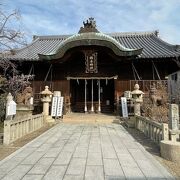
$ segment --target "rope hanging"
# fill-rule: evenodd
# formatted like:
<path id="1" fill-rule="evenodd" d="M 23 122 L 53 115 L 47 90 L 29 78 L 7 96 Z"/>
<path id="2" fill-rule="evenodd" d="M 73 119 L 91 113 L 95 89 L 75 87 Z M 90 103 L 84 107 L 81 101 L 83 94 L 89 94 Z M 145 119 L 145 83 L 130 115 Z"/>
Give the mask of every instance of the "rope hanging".
<path id="1" fill-rule="evenodd" d="M 137 79 L 140 80 L 140 77 L 132 61 L 132 67 L 134 78 L 136 81 L 136 77 L 137 75 Z"/>
<path id="2" fill-rule="evenodd" d="M 29 75 L 28 73 L 29 77 L 31 74 L 33 76 L 31 86 L 34 87 L 34 66 L 32 63 L 30 70 L 29 71 Z M 34 93 L 34 88 L 33 89 L 33 95 Z"/>
<path id="3" fill-rule="evenodd" d="M 159 73 L 153 61 L 152 60 L 152 64 L 154 68 L 156 73 L 159 80 L 161 80 Z"/>
<path id="4" fill-rule="evenodd" d="M 49 68 L 45 78 L 44 81 L 45 83 L 47 80 L 50 73 L 50 82 L 49 86 L 52 90 L 52 77 L 53 69 L 52 71 L 53 67 L 52 69 L 52 63 Z"/>
<path id="5" fill-rule="evenodd" d="M 98 77 L 73 77 L 69 76 L 68 75 L 67 80 L 73 80 L 80 79 L 78 80 L 83 79 L 89 80 L 90 78 L 91 80 L 94 79 L 100 79 L 101 80 L 106 79 L 104 80 L 108 79 L 107 80 L 113 79 L 117 79 L 118 78 L 117 74 L 116 76 L 106 77 L 100 77 L 102 76 Z"/>
<path id="6" fill-rule="evenodd" d="M 153 80 L 155 80 L 154 69 L 153 62 L 152 64 L 152 72 Z"/>
<path id="7" fill-rule="evenodd" d="M 27 75 L 31 75 L 33 71 L 34 74 L 34 65 L 32 63 L 31 69 L 30 67 L 29 74 Z"/>
<path id="8" fill-rule="evenodd" d="M 44 81 L 45 82 L 46 82 L 50 72 L 52 67 L 52 63 L 49 68 L 45 78 Z"/>
<path id="9" fill-rule="evenodd" d="M 136 76 L 133 68 L 133 64 L 132 67 L 132 69 L 134 78 L 136 81 Z"/>

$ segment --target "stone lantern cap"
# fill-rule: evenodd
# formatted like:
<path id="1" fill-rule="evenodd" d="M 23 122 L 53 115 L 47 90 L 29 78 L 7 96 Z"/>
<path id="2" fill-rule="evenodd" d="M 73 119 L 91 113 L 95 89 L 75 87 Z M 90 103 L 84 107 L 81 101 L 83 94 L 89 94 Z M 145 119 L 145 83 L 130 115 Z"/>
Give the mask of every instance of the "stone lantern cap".
<path id="1" fill-rule="evenodd" d="M 138 84 L 135 84 L 134 89 L 131 93 L 133 95 L 143 95 L 145 93 L 140 90 L 138 89 L 140 88 Z"/>
<path id="2" fill-rule="evenodd" d="M 45 90 L 40 93 L 40 94 L 45 95 L 50 95 L 54 94 L 50 91 L 48 86 L 45 86 Z"/>
<path id="3" fill-rule="evenodd" d="M 131 93 L 132 94 L 132 98 L 133 102 L 138 103 L 142 103 L 143 101 L 143 95 L 144 93 L 140 90 L 139 89 L 139 85 L 137 84 L 135 84 L 134 89 Z"/>

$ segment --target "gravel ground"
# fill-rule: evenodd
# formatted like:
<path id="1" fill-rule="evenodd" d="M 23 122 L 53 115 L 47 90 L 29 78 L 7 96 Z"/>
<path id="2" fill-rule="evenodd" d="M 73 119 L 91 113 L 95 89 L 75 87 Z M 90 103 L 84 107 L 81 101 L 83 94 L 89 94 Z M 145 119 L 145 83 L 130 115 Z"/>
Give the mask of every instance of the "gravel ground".
<path id="1" fill-rule="evenodd" d="M 137 129 L 130 128 L 126 128 L 128 127 L 124 126 L 127 130 L 137 141 L 143 145 L 148 152 L 149 152 L 160 162 L 178 179 L 180 180 L 180 165 L 178 165 L 178 164 L 164 159 L 160 157 L 160 150 L 158 146 L 152 141 L 144 136 L 142 132 L 135 130 Z M 29 142 L 46 131 L 54 125 L 50 125 L 42 128 L 16 141 L 10 145 L 6 146 L 2 145 L 0 145 L 0 160 L 4 159 L 6 157 L 15 151 Z"/>

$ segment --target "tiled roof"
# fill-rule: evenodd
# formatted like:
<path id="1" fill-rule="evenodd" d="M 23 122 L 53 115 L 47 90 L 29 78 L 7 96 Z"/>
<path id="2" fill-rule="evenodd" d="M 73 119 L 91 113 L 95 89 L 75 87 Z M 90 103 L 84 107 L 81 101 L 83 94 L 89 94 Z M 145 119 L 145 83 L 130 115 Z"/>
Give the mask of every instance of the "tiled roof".
<path id="1" fill-rule="evenodd" d="M 158 35 L 157 31 L 153 31 L 151 32 L 142 32 L 118 33 L 114 33 L 106 34 L 113 38 L 119 43 L 126 48 L 133 49 L 139 49 L 143 48 L 142 54 L 137 58 L 162 58 L 175 57 L 179 57 L 180 53 L 179 46 L 175 45 L 172 45 L 164 41 L 158 37 Z M 17 51 L 16 51 L 15 55 L 8 56 L 8 59 L 17 60 L 35 60 L 33 61 L 39 60 L 39 58 L 38 54 L 52 54 L 52 53 L 57 51 L 60 46 L 61 46 L 63 41 L 73 35 L 58 35 L 56 36 L 34 36 L 33 41 L 32 43 L 25 47 Z"/>
<path id="2" fill-rule="evenodd" d="M 86 33 L 82 33 L 76 34 L 71 36 L 66 39 L 59 45 L 58 50 L 54 49 L 55 50 L 50 53 L 43 54 L 39 54 L 39 57 L 44 60 L 58 59 L 63 57 L 64 55 L 67 51 L 68 50 L 75 47 L 84 46 L 90 46 L 94 45 L 99 46 L 103 46 L 111 49 L 116 55 L 121 56 L 137 56 L 141 54 L 142 52 L 142 48 L 140 49 L 133 49 L 127 48 L 122 45 L 116 40 L 112 37 L 106 34 L 98 32 L 90 32 Z"/>

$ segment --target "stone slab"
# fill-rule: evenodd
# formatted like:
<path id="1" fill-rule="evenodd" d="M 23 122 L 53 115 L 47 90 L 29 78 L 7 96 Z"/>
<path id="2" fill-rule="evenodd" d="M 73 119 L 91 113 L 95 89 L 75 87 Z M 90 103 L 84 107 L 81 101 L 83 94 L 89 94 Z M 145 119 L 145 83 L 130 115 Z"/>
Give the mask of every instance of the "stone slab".
<path id="1" fill-rule="evenodd" d="M 30 174 L 45 174 L 54 160 L 54 158 L 44 158 L 40 159 L 40 161 L 34 165 L 32 169 L 27 173 Z"/>
<path id="2" fill-rule="evenodd" d="M 63 180 L 84 180 L 84 176 L 82 175 L 65 175 L 65 176 Z"/>
<path id="3" fill-rule="evenodd" d="M 43 174 L 43 179 L 51 180 L 62 179 L 68 180 L 85 179 L 105 179 L 111 180 L 130 179 L 143 179 L 142 173 L 147 179 L 173 179 L 173 176 L 151 155 L 119 124 L 106 124 L 102 123 L 93 124 L 81 123 L 77 124 L 67 123 L 61 123 L 46 132 L 11 155 L 0 162 L 0 179 L 6 176 L 6 179 L 28 179 L 40 179 Z"/>
<path id="4" fill-rule="evenodd" d="M 123 171 L 127 180 L 133 180 L 131 179 L 138 180 L 146 180 L 146 178 L 142 172 L 139 167 L 134 167 L 122 166 Z"/>
<path id="5" fill-rule="evenodd" d="M 66 171 L 67 167 L 68 166 L 59 166 L 55 165 L 57 166 L 51 166 L 51 167 L 47 173 L 44 177 L 43 179 L 46 180 L 62 180 Z"/>
<path id="6" fill-rule="evenodd" d="M 87 158 L 88 149 L 86 148 L 76 148 L 75 152 L 73 153 L 73 157 L 76 158 Z"/>
<path id="7" fill-rule="evenodd" d="M 38 152 L 34 152 L 22 161 L 21 164 L 34 164 L 46 153 L 44 152 L 40 152 L 42 151 Z"/>
<path id="8" fill-rule="evenodd" d="M 116 159 L 103 159 L 104 163 L 104 166 L 105 176 L 113 176 L 117 177 L 121 178 L 119 177 L 124 177 L 124 174 L 118 160 Z"/>
<path id="9" fill-rule="evenodd" d="M 48 150 L 43 157 L 57 157 L 60 152 L 61 152 L 62 148 L 60 147 L 56 148 L 52 148 L 48 149 Z"/>
<path id="10" fill-rule="evenodd" d="M 145 160 L 137 160 L 137 163 L 139 167 L 143 173 L 146 177 L 146 178 L 151 179 L 165 179 L 165 177 L 154 165 L 153 167 L 153 163 L 151 161 Z"/>
<path id="11" fill-rule="evenodd" d="M 137 167 L 137 164 L 134 158 L 129 154 L 123 155 L 125 154 L 117 154 L 119 161 L 121 165 L 121 167 L 129 167 L 129 169 L 134 168 L 132 167 Z"/>
<path id="12" fill-rule="evenodd" d="M 102 166 L 103 164 L 102 158 L 102 154 L 101 153 L 91 152 L 92 153 L 88 153 L 87 164 L 87 165 L 91 165 L 98 166 L 96 165 Z"/>
<path id="13" fill-rule="evenodd" d="M 19 180 L 23 178 L 32 167 L 31 165 L 20 165 L 18 166 L 12 170 L 3 178 L 1 179 L 4 180 Z"/>
<path id="14" fill-rule="evenodd" d="M 32 174 L 28 174 L 24 176 L 22 180 L 42 180 L 43 176 L 44 175 L 36 175 Z"/>
<path id="15" fill-rule="evenodd" d="M 72 156 L 72 152 L 62 151 L 56 159 L 53 164 L 56 165 L 68 165 L 70 161 Z"/>
<path id="16" fill-rule="evenodd" d="M 78 158 L 72 158 L 72 159 L 67 170 L 67 174 L 72 175 L 83 175 L 85 170 L 85 167 L 86 159 Z"/>
<path id="17" fill-rule="evenodd" d="M 86 180 L 94 180 L 95 179 L 100 180 L 104 180 L 104 175 L 103 166 L 86 166 L 85 179 Z"/>

